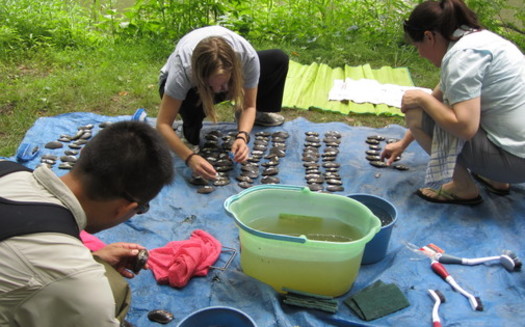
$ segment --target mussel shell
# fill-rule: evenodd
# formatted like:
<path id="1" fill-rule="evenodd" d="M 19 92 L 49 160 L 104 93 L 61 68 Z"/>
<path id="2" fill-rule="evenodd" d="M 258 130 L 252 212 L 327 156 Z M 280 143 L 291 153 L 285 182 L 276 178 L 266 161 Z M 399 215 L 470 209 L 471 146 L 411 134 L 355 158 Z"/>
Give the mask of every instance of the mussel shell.
<path id="1" fill-rule="evenodd" d="M 227 178 L 219 178 L 217 179 L 213 182 L 214 187 L 215 186 L 225 186 L 229 184 L 230 184 L 230 180 Z"/>
<path id="2" fill-rule="evenodd" d="M 286 141 L 286 139 L 285 138 L 277 137 L 273 137 L 272 140 L 273 144 L 278 144 L 276 143 L 282 144 L 284 145 Z"/>
<path id="3" fill-rule="evenodd" d="M 317 148 L 321 147 L 321 143 L 319 142 L 305 142 L 305 147 L 312 147 Z"/>
<path id="4" fill-rule="evenodd" d="M 61 156 L 60 159 L 63 162 L 68 162 L 75 163 L 77 161 L 78 157 L 71 155 L 63 155 L 65 156 Z"/>
<path id="5" fill-rule="evenodd" d="M 258 170 L 256 171 L 245 171 L 241 173 L 242 174 L 240 175 L 247 176 L 252 179 L 255 179 L 259 177 L 259 172 Z"/>
<path id="6" fill-rule="evenodd" d="M 208 135 L 212 135 L 218 137 L 222 137 L 223 133 L 221 131 L 217 130 L 213 130 L 209 132 L 208 131 Z"/>
<path id="7" fill-rule="evenodd" d="M 217 172 L 225 172 L 233 170 L 233 166 L 231 165 L 226 165 L 224 166 L 216 166 L 215 169 Z"/>
<path id="8" fill-rule="evenodd" d="M 323 157 L 322 161 L 325 162 L 331 162 L 335 161 L 337 157 L 335 156 L 327 156 Z"/>
<path id="9" fill-rule="evenodd" d="M 340 132 L 336 131 L 329 131 L 324 134 L 324 135 L 328 137 L 330 137 L 341 138 L 342 136 Z"/>
<path id="10" fill-rule="evenodd" d="M 253 150 L 256 150 L 263 151 L 263 152 L 267 150 L 267 145 L 261 144 L 256 144 L 253 146 Z"/>
<path id="11" fill-rule="evenodd" d="M 66 149 L 64 152 L 65 155 L 71 155 L 75 156 L 79 154 L 79 151 L 77 150 L 70 149 Z"/>
<path id="12" fill-rule="evenodd" d="M 321 174 L 309 173 L 308 172 L 305 176 L 305 178 L 306 180 L 316 178 L 321 178 L 322 176 Z"/>
<path id="13" fill-rule="evenodd" d="M 323 175 L 325 179 L 341 179 L 341 177 L 339 173 L 337 172 L 325 172 Z"/>
<path id="14" fill-rule="evenodd" d="M 248 182 L 242 181 L 237 184 L 242 188 L 246 189 L 252 186 L 253 186 L 253 184 Z"/>
<path id="15" fill-rule="evenodd" d="M 145 249 L 141 249 L 137 255 L 135 259 L 135 261 L 133 265 L 132 270 L 135 274 L 139 273 L 141 269 L 143 269 L 147 262 L 149 257 L 149 252 Z"/>
<path id="16" fill-rule="evenodd" d="M 208 194 L 216 190 L 215 189 L 213 186 L 207 185 L 205 185 L 197 189 L 197 193 L 202 194 Z"/>
<path id="17" fill-rule="evenodd" d="M 58 141 L 66 143 L 71 142 L 71 139 L 68 137 L 60 137 L 59 136 Z"/>
<path id="18" fill-rule="evenodd" d="M 90 130 L 94 128 L 94 124 L 86 124 L 86 125 L 78 127 L 79 130 Z"/>
<path id="19" fill-rule="evenodd" d="M 72 143 L 68 145 L 70 147 L 68 148 L 75 149 L 81 149 L 82 147 L 82 145 L 77 143 Z"/>
<path id="20" fill-rule="evenodd" d="M 385 140 L 385 137 L 380 135 L 371 135 L 366 138 L 368 139 L 375 139 L 379 141 L 381 141 Z"/>
<path id="21" fill-rule="evenodd" d="M 274 154 L 278 156 L 279 157 L 285 157 L 286 153 L 283 149 L 274 146 L 269 150 L 269 154 Z"/>
<path id="22" fill-rule="evenodd" d="M 305 170 L 305 172 L 308 176 L 308 174 L 313 174 L 320 175 L 321 173 L 320 169 L 316 168 L 309 168 Z"/>
<path id="23" fill-rule="evenodd" d="M 47 159 L 43 158 L 41 158 L 40 162 L 46 164 L 50 166 L 52 166 L 56 164 L 56 160 Z"/>
<path id="24" fill-rule="evenodd" d="M 60 142 L 56 141 L 51 141 L 53 142 L 49 142 L 45 144 L 45 148 L 52 149 L 62 148 L 63 146 L 64 145 Z"/>
<path id="25" fill-rule="evenodd" d="M 339 152 L 339 150 L 335 148 L 329 148 L 331 149 L 326 149 L 322 155 L 321 155 L 322 157 L 331 156 L 337 156 Z"/>
<path id="26" fill-rule="evenodd" d="M 381 161 L 381 156 L 379 155 L 367 155 L 366 158 L 369 161 Z"/>
<path id="27" fill-rule="evenodd" d="M 278 184 L 280 183 L 280 179 L 278 177 L 274 176 L 265 176 L 261 179 L 261 183 L 266 184 Z"/>
<path id="28" fill-rule="evenodd" d="M 269 132 L 265 131 L 261 131 L 254 134 L 257 136 L 268 137 L 272 134 Z"/>
<path id="29" fill-rule="evenodd" d="M 369 161 L 369 163 L 373 166 L 380 168 L 384 168 L 388 167 L 386 163 L 382 161 Z"/>
<path id="30" fill-rule="evenodd" d="M 270 176 L 277 175 L 279 173 L 279 169 L 276 167 L 268 167 L 262 171 L 262 175 L 265 176 Z"/>
<path id="31" fill-rule="evenodd" d="M 335 162 L 326 162 L 322 164 L 323 167 L 328 168 L 339 168 L 340 166 L 340 164 Z"/>
<path id="32" fill-rule="evenodd" d="M 375 139 L 366 139 L 366 141 L 365 142 L 371 145 L 377 145 L 381 142 Z"/>
<path id="33" fill-rule="evenodd" d="M 315 177 L 317 178 L 308 178 L 307 180 L 307 184 L 322 184 L 324 182 L 324 178 L 320 177 Z"/>
<path id="34" fill-rule="evenodd" d="M 284 131 L 277 131 L 279 132 L 274 132 L 271 136 L 275 138 L 276 138 L 276 137 L 285 139 L 289 137 L 289 133 Z"/>
<path id="35" fill-rule="evenodd" d="M 342 181 L 340 179 L 332 178 L 331 178 L 326 180 L 326 183 L 330 185 L 342 185 Z"/>
<path id="36" fill-rule="evenodd" d="M 319 136 L 319 133 L 318 132 L 308 131 L 304 133 L 306 134 L 304 135 L 311 136 Z"/>
<path id="37" fill-rule="evenodd" d="M 58 160 L 58 156 L 50 154 L 45 154 L 41 156 L 41 159 L 45 159 L 49 160 L 56 161 Z"/>
<path id="38" fill-rule="evenodd" d="M 319 158 L 319 156 L 311 155 L 304 155 L 303 154 L 302 161 L 307 162 L 318 162 Z"/>
<path id="39" fill-rule="evenodd" d="M 188 180 L 190 184 L 198 186 L 203 186 L 208 185 L 208 181 L 201 177 L 193 176 Z"/>
<path id="40" fill-rule="evenodd" d="M 69 170 L 73 168 L 73 163 L 68 162 L 64 162 L 60 164 L 59 164 L 58 168 L 61 169 L 69 169 Z"/>
<path id="41" fill-rule="evenodd" d="M 327 191 L 332 192 L 339 192 L 344 191 L 344 187 L 343 187 L 339 185 L 328 185 L 326 188 Z"/>
<path id="42" fill-rule="evenodd" d="M 306 168 L 313 168 L 317 169 L 321 166 L 317 163 L 313 162 L 303 162 L 303 166 Z"/>
<path id="43" fill-rule="evenodd" d="M 398 170 L 402 170 L 403 171 L 411 169 L 407 166 L 402 164 L 395 164 L 393 165 L 392 166 L 392 167 Z"/>
<path id="44" fill-rule="evenodd" d="M 163 324 L 166 324 L 170 322 L 174 319 L 174 315 L 170 312 L 165 310 L 160 309 L 156 309 L 149 312 L 148 313 L 148 319 L 155 322 Z"/>
<path id="45" fill-rule="evenodd" d="M 318 143 L 320 142 L 320 138 L 316 136 L 308 136 L 304 139 L 308 142 Z"/>
<path id="46" fill-rule="evenodd" d="M 279 161 L 277 160 L 270 160 L 266 162 L 263 162 L 261 165 L 261 166 L 266 167 L 274 167 L 278 165 L 279 165 Z M 276 159 L 278 159 L 277 157 Z"/>
<path id="47" fill-rule="evenodd" d="M 253 183 L 253 179 L 248 176 L 244 175 L 240 175 L 236 177 L 236 180 L 240 182 Z"/>
<path id="48" fill-rule="evenodd" d="M 309 184 L 308 187 L 311 191 L 316 191 L 314 192 L 321 191 L 323 190 L 323 185 L 319 184 Z"/>
<path id="49" fill-rule="evenodd" d="M 219 140 L 219 136 L 218 135 L 214 135 L 214 134 L 209 133 L 207 134 L 206 134 L 204 138 L 209 141 L 213 141 L 217 142 Z"/>
<path id="50" fill-rule="evenodd" d="M 325 137 L 323 140 L 324 143 L 331 143 L 340 144 L 341 142 L 341 140 L 337 138 L 333 137 Z"/>

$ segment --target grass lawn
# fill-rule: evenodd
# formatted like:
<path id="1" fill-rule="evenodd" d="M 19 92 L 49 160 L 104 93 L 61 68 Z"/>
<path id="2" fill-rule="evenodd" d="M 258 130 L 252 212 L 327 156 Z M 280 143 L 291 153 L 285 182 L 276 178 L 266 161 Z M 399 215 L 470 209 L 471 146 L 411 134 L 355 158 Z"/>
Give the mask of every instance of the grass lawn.
<path id="1" fill-rule="evenodd" d="M 173 42 L 139 43 L 111 44 L 95 49 L 40 50 L 33 52 L 24 52 L 23 57 L 12 56 L 0 61 L 0 136 L 2 140 L 0 147 L 0 156 L 9 157 L 14 155 L 24 135 L 37 118 L 71 112 L 92 112 L 104 115 L 131 115 L 139 108 L 146 108 L 149 117 L 155 117 L 160 103 L 157 87 L 158 72 L 173 49 Z M 383 55 L 371 52 L 362 45 L 355 50 L 340 49 L 337 56 L 331 49 L 313 49 L 305 51 L 291 47 L 283 48 L 286 53 L 301 54 L 290 57 L 294 60 L 306 64 L 313 62 L 324 62 L 334 67 L 339 64 L 359 65 L 369 63 L 374 69 L 386 65 L 395 67 L 407 65 L 417 86 L 432 87 L 437 80 L 437 70 L 413 53 L 404 57 L 413 59 L 414 69 L 406 62 L 399 62 L 389 54 Z M 383 127 L 389 124 L 404 124 L 404 120 L 400 117 L 353 114 L 346 115 L 335 113 L 283 108 L 282 113 L 290 120 L 300 116 L 314 122 L 324 122 L 337 121 L 357 126 Z M 218 109 L 220 121 L 234 121 L 231 109 L 226 106 Z M 355 51 L 367 56 L 365 60 L 362 56 L 355 56 Z M 254 45 L 260 49 L 272 46 Z"/>

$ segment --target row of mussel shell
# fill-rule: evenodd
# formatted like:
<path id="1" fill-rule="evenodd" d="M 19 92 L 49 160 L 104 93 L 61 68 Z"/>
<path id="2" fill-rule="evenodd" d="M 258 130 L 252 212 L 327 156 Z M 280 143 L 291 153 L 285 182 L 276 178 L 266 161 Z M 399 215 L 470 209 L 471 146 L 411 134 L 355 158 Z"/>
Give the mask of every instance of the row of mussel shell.
<path id="1" fill-rule="evenodd" d="M 260 182 L 263 184 L 276 184 L 280 183 L 280 179 L 276 176 L 279 172 L 278 166 L 280 161 L 286 154 L 286 140 L 289 136 L 288 132 L 280 131 L 272 133 L 263 131 L 255 133 L 254 141 L 250 152 L 250 157 L 240 165 L 239 172 L 235 177 L 240 187 L 245 188 L 251 187 L 261 175 Z M 238 133 L 234 131 L 226 133 L 217 130 L 213 130 L 205 134 L 205 143 L 199 152 L 200 155 L 213 165 L 218 174 L 217 180 L 212 181 L 208 181 L 200 177 L 192 176 L 189 181 L 192 184 L 198 186 L 197 192 L 203 194 L 208 194 L 212 192 L 219 186 L 224 186 L 230 184 L 230 173 L 235 167 L 233 160 L 231 158 L 231 147 Z"/>
<path id="2" fill-rule="evenodd" d="M 279 167 L 280 162 L 286 155 L 287 146 L 286 142 L 289 136 L 288 132 L 283 131 L 279 131 L 272 133 L 264 131 L 255 133 L 255 139 L 251 151 L 250 158 L 245 162 L 241 164 L 240 172 L 237 176 L 238 185 L 242 188 L 250 188 L 262 174 L 260 181 L 263 184 L 279 184 L 281 179 L 277 176 L 279 173 Z"/>
<path id="3" fill-rule="evenodd" d="M 325 133 L 322 140 L 318 132 L 309 131 L 305 133 L 305 139 L 302 157 L 303 166 L 305 169 L 305 180 L 310 190 L 315 191 L 320 191 L 337 192 L 344 191 L 342 180 L 339 171 L 341 166 L 337 161 L 337 157 L 339 153 L 339 148 L 342 138 L 341 132 L 335 131 L 329 131 Z M 320 149 L 324 144 L 322 153 Z"/>
<path id="4" fill-rule="evenodd" d="M 196 192 L 203 194 L 208 194 L 215 191 L 215 187 L 224 186 L 230 184 L 230 173 L 234 168 L 234 163 L 230 156 L 231 148 L 236 136 L 236 132 L 233 131 L 225 133 L 218 130 L 212 130 L 205 135 L 205 143 L 199 151 L 198 154 L 212 164 L 217 173 L 217 178 L 213 181 L 209 181 L 199 176 L 192 176 L 189 181 L 192 185 L 199 186 Z"/>
<path id="5" fill-rule="evenodd" d="M 93 124 L 89 124 L 78 127 L 74 134 L 61 134 L 56 140 L 48 142 L 45 144 L 44 148 L 50 150 L 42 155 L 41 154 L 39 166 L 44 165 L 50 168 L 54 167 L 58 163 L 58 168 L 67 170 L 72 169 L 78 159 L 78 157 L 83 146 L 92 138 L 94 126 Z M 56 154 L 56 149 L 63 149 L 67 144 L 67 148 L 60 154 Z M 109 123 L 101 123 L 98 127 L 102 128 L 106 127 Z"/>
<path id="6" fill-rule="evenodd" d="M 396 138 L 387 138 L 381 135 L 371 135 L 366 138 L 365 142 L 369 145 L 369 149 L 365 151 L 366 155 L 366 159 L 368 160 L 369 164 L 377 168 L 385 168 L 390 167 L 402 171 L 409 170 L 409 167 L 403 164 L 397 163 L 401 158 L 401 156 L 396 157 L 393 164 L 389 167 L 387 164 L 381 157 L 381 150 L 382 152 L 381 142 L 385 142 L 386 144 L 393 143 L 400 140 Z"/>

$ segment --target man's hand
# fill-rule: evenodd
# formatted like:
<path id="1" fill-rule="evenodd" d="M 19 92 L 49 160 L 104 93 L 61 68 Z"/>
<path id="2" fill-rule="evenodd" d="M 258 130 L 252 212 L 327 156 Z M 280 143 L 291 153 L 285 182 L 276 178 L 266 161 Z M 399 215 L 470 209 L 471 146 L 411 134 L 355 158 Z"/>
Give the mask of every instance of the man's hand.
<path id="1" fill-rule="evenodd" d="M 141 249 L 145 249 L 145 247 L 134 243 L 129 243 L 119 242 L 117 243 L 112 243 L 97 251 L 93 252 L 93 255 L 96 256 L 110 264 L 113 267 L 123 276 L 127 278 L 132 278 L 136 275 L 128 270 L 133 268 L 136 257 Z M 143 269 L 148 269 L 147 264 Z"/>

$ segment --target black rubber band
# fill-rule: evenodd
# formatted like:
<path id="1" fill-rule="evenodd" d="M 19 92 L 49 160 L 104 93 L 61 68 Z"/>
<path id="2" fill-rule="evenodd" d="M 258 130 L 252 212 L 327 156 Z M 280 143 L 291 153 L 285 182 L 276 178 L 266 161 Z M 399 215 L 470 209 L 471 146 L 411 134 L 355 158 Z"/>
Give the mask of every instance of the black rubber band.
<path id="1" fill-rule="evenodd" d="M 187 165 L 189 168 L 189 162 L 192 157 L 198 154 L 194 152 L 190 154 L 185 160 L 186 167 Z"/>
<path id="2" fill-rule="evenodd" d="M 245 137 L 239 135 L 234 139 L 240 139 L 244 141 L 246 143 L 248 143 Z"/>
<path id="3" fill-rule="evenodd" d="M 241 134 L 243 134 L 247 137 L 245 139 L 246 143 L 249 143 L 250 139 L 250 136 L 248 132 L 244 131 L 239 131 L 237 134 L 236 140 Z"/>

